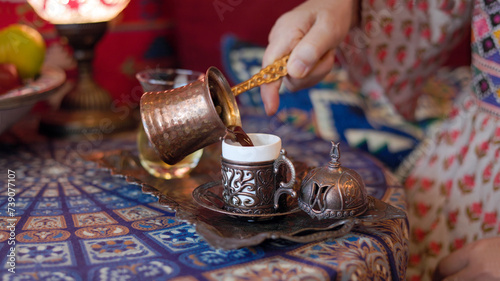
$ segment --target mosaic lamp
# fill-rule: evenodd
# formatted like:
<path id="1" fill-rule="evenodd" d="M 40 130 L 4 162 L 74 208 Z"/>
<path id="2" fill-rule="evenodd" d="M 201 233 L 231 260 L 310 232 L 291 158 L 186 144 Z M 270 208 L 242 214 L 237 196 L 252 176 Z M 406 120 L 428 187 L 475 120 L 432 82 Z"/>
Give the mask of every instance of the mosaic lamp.
<path id="1" fill-rule="evenodd" d="M 129 128 L 134 125 L 131 116 L 127 117 L 121 116 L 111 110 L 112 99 L 108 92 L 95 82 L 93 78 L 93 62 L 95 46 L 107 31 L 109 21 L 117 16 L 128 4 L 130 0 L 27 0 L 39 16 L 53 24 L 59 35 L 64 38 L 73 49 L 73 56 L 77 62 L 78 75 L 74 88 L 62 98 L 60 109 L 43 116 L 40 125 L 40 131 L 49 135 L 64 136 L 68 135 L 103 132 L 105 128 L 107 132 L 120 129 Z"/>

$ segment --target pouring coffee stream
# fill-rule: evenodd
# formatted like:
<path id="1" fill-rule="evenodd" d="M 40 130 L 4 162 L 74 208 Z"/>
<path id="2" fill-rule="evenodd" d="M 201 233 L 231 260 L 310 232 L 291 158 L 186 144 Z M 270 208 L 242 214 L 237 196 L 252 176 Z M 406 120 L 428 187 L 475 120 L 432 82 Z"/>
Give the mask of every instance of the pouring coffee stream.
<path id="1" fill-rule="evenodd" d="M 225 137 L 224 135 L 224 139 L 229 138 L 234 142 L 238 142 L 241 146 L 254 146 L 254 145 L 251 139 L 246 133 L 241 126 L 230 126 L 228 127 L 227 128 L 227 133 Z"/>

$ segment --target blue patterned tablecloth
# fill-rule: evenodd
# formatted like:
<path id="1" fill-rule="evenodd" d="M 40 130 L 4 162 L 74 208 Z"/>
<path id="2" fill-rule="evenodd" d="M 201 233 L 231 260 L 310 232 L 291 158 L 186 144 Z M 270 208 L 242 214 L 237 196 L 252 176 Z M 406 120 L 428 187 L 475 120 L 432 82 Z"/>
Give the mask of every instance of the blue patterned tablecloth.
<path id="1" fill-rule="evenodd" d="M 408 258 L 407 221 L 399 219 L 376 223 L 371 227 L 359 229 L 341 238 L 302 244 L 281 240 L 269 240 L 258 246 L 226 251 L 212 248 L 197 234 L 193 226 L 176 220 L 175 215 L 159 205 L 155 197 L 142 193 L 140 187 L 97 167 L 95 163 L 83 160 L 81 155 L 120 148 L 135 152 L 135 133 L 130 133 L 108 138 L 97 136 L 75 140 L 50 139 L 37 135 L 23 126 L 18 126 L 0 137 L 0 253 L 2 280 L 263 280 L 353 280 L 369 280 L 404 279 Z M 312 166 L 324 165 L 328 159 L 330 142 L 316 138 L 313 134 L 275 120 L 260 118 L 247 118 L 245 126 L 247 132 L 272 132 L 281 136 L 289 155 L 298 157 Z M 362 175 L 370 194 L 405 210 L 404 192 L 391 175 L 372 159 L 364 154 L 345 148 L 341 158 L 343 165 L 355 169 Z"/>

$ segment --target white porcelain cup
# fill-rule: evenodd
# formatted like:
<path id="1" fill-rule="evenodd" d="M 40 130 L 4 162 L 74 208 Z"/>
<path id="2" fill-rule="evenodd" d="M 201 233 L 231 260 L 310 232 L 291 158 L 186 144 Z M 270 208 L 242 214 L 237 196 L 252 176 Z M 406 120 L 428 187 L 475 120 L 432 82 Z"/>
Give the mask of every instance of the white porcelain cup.
<path id="1" fill-rule="evenodd" d="M 285 193 L 295 197 L 297 193 L 292 189 L 295 182 L 295 170 L 293 164 L 285 155 L 285 151 L 281 146 L 281 140 L 278 136 L 269 134 L 248 134 L 254 145 L 255 146 L 243 146 L 228 139 L 222 142 L 222 155 L 221 166 L 222 180 L 224 187 L 222 196 L 225 204 L 224 208 L 229 211 L 237 213 L 252 214 L 263 214 L 276 213 L 280 205 L 280 196 Z M 291 171 L 290 181 L 286 181 L 287 169 Z"/>

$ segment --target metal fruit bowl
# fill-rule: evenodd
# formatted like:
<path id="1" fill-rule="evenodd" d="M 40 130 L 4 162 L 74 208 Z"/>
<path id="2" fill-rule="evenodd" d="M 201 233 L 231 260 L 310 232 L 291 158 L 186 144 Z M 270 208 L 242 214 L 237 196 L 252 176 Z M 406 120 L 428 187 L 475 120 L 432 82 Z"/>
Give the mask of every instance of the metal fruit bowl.
<path id="1" fill-rule="evenodd" d="M 4 94 L 0 94 L 0 134 L 2 133 L 15 123 L 30 111 L 36 103 L 45 99 L 56 92 L 62 86 L 66 80 L 66 75 L 63 69 L 52 66 L 44 66 L 41 71 L 40 76 L 36 79 L 20 87 L 11 90 Z"/>

